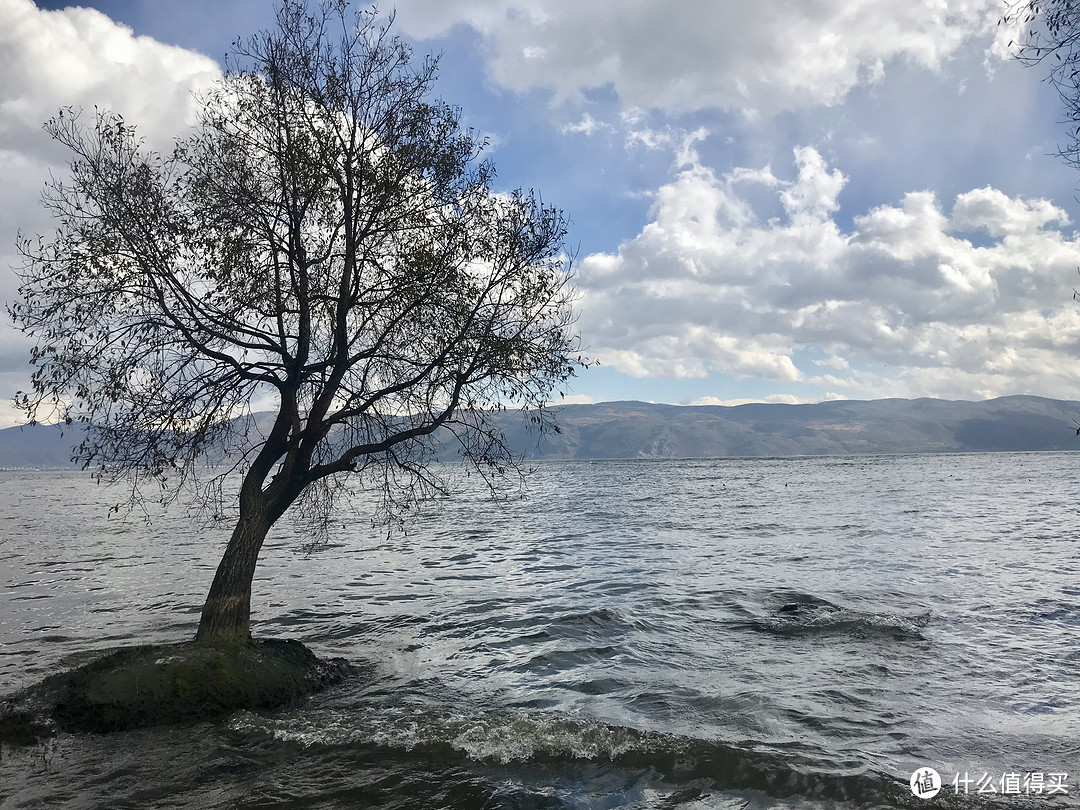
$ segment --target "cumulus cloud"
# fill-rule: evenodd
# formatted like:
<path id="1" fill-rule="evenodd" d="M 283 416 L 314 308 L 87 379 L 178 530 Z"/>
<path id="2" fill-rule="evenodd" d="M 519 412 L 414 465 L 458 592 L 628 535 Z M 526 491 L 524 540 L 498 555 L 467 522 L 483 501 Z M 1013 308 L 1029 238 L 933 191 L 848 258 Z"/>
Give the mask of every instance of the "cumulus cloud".
<path id="1" fill-rule="evenodd" d="M 819 401 L 805 399 L 789 394 L 775 394 L 759 398 L 745 398 L 723 399 L 713 396 L 707 396 L 696 399 L 686 404 L 694 406 L 725 406 L 729 407 L 741 405 L 766 403 L 771 404 L 803 404 Z"/>
<path id="2" fill-rule="evenodd" d="M 550 88 L 560 100 L 578 97 L 587 89 L 611 85 L 623 104 L 680 112 L 711 108 L 767 112 L 838 103 L 856 85 L 879 81 L 891 60 L 904 59 L 935 69 L 975 32 L 989 31 L 1000 14 L 1000 4 L 987 0 L 818 0 L 773 0 L 765 5 L 730 2 L 661 4 L 644 0 L 549 0 L 541 4 L 524 0 L 416 0 L 399 8 L 398 23 L 412 36 L 424 38 L 442 35 L 458 24 L 468 25 L 484 37 L 490 74 L 503 86 L 519 91 L 537 87 Z"/>
<path id="3" fill-rule="evenodd" d="M 154 146 L 165 147 L 194 122 L 195 106 L 193 93 L 206 88 L 221 75 L 218 65 L 208 57 L 141 37 L 98 12 L 81 7 L 52 12 L 39 10 L 30 0 L 3 0 L 0 4 L 0 172 L 5 180 L 0 186 L 0 301 L 10 301 L 19 285 L 12 268 L 20 263 L 13 251 L 16 231 L 46 232 L 50 224 L 38 202 L 41 189 L 51 170 L 62 173 L 66 157 L 41 130 L 42 123 L 64 106 L 80 107 L 92 115 L 94 106 L 124 114 Z M 0 428 L 19 420 L 8 402 L 16 389 L 27 385 L 29 345 L 10 325 L 0 327 Z"/>
<path id="4" fill-rule="evenodd" d="M 548 403 L 555 406 L 577 404 L 592 404 L 597 401 L 593 396 L 585 394 L 567 394 L 566 396 Z"/>
<path id="5" fill-rule="evenodd" d="M 16 144 L 23 152 L 36 152 L 45 142 L 39 135 L 41 124 L 63 105 L 91 108 L 96 105 L 116 111 L 138 124 L 143 135 L 165 141 L 193 121 L 192 90 L 206 87 L 221 73 L 216 63 L 207 57 L 145 37 L 138 37 L 128 28 L 89 8 L 69 8 L 56 12 L 41 11 L 29 0 L 6 0 L 0 7 L 0 131 L 8 148 Z"/>
<path id="6" fill-rule="evenodd" d="M 974 189 L 944 203 L 931 191 L 912 191 L 897 202 L 858 214 L 846 231 L 834 221 L 846 178 L 811 147 L 794 149 L 795 179 L 780 182 L 771 171 L 738 169 L 722 176 L 698 160 L 683 165 L 655 195 L 648 224 L 614 253 L 594 253 L 582 261 L 578 281 L 583 290 L 581 329 L 586 343 L 603 362 L 635 377 L 704 378 L 715 373 L 813 385 L 849 396 L 995 395 L 1024 392 L 1080 396 L 1080 311 L 1072 301 L 1070 285 L 1080 261 L 1080 244 L 1064 211 L 1047 201 L 1012 198 L 993 188 Z M 784 216 L 764 219 L 746 198 L 764 190 L 776 197 Z M 796 362 L 801 351 L 819 359 Z"/>
<path id="7" fill-rule="evenodd" d="M 589 137 L 599 131 L 612 128 L 609 125 L 595 120 L 587 111 L 577 122 L 562 125 L 559 129 L 564 134 L 579 134 Z"/>

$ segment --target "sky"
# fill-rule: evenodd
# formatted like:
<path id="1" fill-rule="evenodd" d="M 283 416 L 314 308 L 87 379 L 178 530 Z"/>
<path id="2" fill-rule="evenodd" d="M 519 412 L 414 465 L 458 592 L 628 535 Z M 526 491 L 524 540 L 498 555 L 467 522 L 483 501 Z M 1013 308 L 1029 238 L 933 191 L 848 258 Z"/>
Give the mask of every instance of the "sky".
<path id="1" fill-rule="evenodd" d="M 569 215 L 582 345 L 601 365 L 584 370 L 566 394 L 571 403 L 633 399 L 681 404 L 791 403 L 922 396 L 975 400 L 1020 393 L 1080 400 L 1080 305 L 1071 296 L 1080 283 L 1080 175 L 1054 154 L 1066 134 L 1060 102 L 1041 70 L 1011 60 L 1000 0 L 620 0 L 400 0 L 379 5 L 417 54 L 440 56 L 436 95 L 462 108 L 463 122 L 487 136 L 498 189 L 533 188 Z M 195 94 L 216 82 L 231 41 L 274 24 L 269 0 L 92 0 L 80 8 L 49 0 L 0 0 L 0 301 L 18 294 L 16 233 L 48 234 L 52 225 L 38 202 L 44 182 L 64 173 L 65 155 L 40 128 L 62 106 L 120 111 L 153 144 L 167 145 L 194 122 Z M 9 399 L 28 384 L 30 343 L 3 314 L 0 318 L 0 428 L 24 421 Z"/>

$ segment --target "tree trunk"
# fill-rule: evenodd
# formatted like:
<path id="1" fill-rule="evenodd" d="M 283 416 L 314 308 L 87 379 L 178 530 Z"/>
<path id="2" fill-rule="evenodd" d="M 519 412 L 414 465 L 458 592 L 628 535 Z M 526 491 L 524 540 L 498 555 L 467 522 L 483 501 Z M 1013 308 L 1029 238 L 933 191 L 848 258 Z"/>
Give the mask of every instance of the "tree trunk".
<path id="1" fill-rule="evenodd" d="M 240 642 L 250 639 L 250 603 L 252 579 L 261 547 L 272 523 L 265 504 L 245 504 L 240 517 L 220 562 L 201 615 L 195 641 Z"/>

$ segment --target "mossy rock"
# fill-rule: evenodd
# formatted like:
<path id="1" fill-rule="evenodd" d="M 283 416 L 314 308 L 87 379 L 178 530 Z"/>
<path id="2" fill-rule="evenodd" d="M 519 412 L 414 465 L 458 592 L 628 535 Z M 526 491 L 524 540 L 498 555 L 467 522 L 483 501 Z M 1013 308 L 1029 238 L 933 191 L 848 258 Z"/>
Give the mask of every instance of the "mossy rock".
<path id="1" fill-rule="evenodd" d="M 53 725 L 64 731 L 106 732 L 165 724 L 186 723 L 217 719 L 239 709 L 259 710 L 281 706 L 343 680 L 352 670 L 344 660 L 322 661 L 297 640 L 262 640 L 235 644 L 187 643 L 122 648 L 75 669 L 54 675 L 8 703 L 5 710 L 0 710 L 0 740 L 16 743 L 43 732 Z"/>

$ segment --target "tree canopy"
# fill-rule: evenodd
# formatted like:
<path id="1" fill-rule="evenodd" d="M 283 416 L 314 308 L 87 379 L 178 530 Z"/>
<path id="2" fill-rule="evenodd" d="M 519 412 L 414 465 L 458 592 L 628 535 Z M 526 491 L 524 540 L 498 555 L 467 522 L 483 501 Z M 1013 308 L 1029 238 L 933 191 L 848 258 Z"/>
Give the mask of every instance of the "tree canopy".
<path id="1" fill-rule="evenodd" d="M 461 127 L 459 110 L 431 96 L 437 61 L 417 58 L 374 10 L 353 13 L 342 1 L 312 9 L 304 0 L 285 0 L 278 10 L 277 28 L 237 43 L 224 79 L 201 100 L 199 124 L 166 154 L 154 152 L 117 113 L 62 110 L 45 129 L 72 153 L 69 175 L 49 183 L 42 197 L 57 226 L 48 237 L 20 237 L 23 287 L 10 313 L 35 340 L 32 389 L 17 400 L 31 418 L 79 420 L 88 430 L 77 457 L 103 475 L 194 482 L 203 464 L 228 456 L 239 479 L 239 516 L 204 609 L 198 637 L 247 637 L 251 578 L 263 539 L 274 522 L 297 501 L 325 513 L 346 478 L 379 488 L 388 506 L 445 485 L 430 463 L 449 440 L 471 467 L 489 476 L 516 462 L 487 413 L 521 406 L 541 431 L 550 427 L 544 406 L 584 362 L 578 354 L 564 214 L 532 191 L 497 191 L 482 139 Z M 249 415 L 256 409 L 274 413 L 263 431 Z"/>

